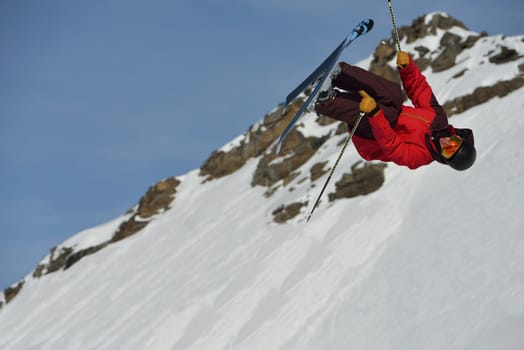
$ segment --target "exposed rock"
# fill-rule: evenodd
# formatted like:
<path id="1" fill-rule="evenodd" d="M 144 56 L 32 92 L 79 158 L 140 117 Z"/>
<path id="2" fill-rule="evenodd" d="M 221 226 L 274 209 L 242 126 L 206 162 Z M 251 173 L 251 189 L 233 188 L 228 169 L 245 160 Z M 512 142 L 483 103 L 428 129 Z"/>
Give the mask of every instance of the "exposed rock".
<path id="1" fill-rule="evenodd" d="M 420 57 L 424 57 L 431 51 L 426 47 L 422 46 L 418 46 L 413 49 L 418 53 Z"/>
<path id="2" fill-rule="evenodd" d="M 33 277 L 38 278 L 51 273 L 64 269 L 68 269 L 83 258 L 93 254 L 106 247 L 110 244 L 130 236 L 136 233 L 142 229 L 151 221 L 152 217 L 168 209 L 174 198 L 176 192 L 176 188 L 181 182 L 177 179 L 172 177 L 159 182 L 155 185 L 150 187 L 144 196 L 140 200 L 137 208 L 127 213 L 134 213 L 131 218 L 121 224 L 110 241 L 75 252 L 72 247 L 61 247 L 59 251 L 55 246 L 51 251 L 48 264 L 39 264 L 33 273 Z"/>
<path id="3" fill-rule="evenodd" d="M 303 103 L 303 99 L 297 99 L 289 105 L 284 116 L 281 116 L 282 110 L 282 106 L 265 117 L 261 124 L 252 127 L 245 133 L 243 138 L 239 145 L 226 152 L 221 150 L 213 152 L 200 168 L 200 175 L 206 177 L 206 181 L 220 178 L 231 174 L 242 167 L 249 159 L 259 156 L 279 137 L 281 133 L 297 112 Z"/>
<path id="4" fill-rule="evenodd" d="M 174 199 L 177 187 L 181 182 L 177 179 L 173 177 L 161 181 L 148 189 L 146 193 L 140 200 L 136 209 L 132 209 L 126 214 L 132 214 L 131 218 L 120 225 L 118 229 L 110 241 L 75 252 L 73 247 L 61 247 L 59 251 L 57 247 L 52 248 L 48 262 L 37 266 L 32 274 L 34 278 L 39 278 L 43 276 L 60 270 L 69 268 L 85 257 L 93 254 L 113 243 L 135 234 L 142 229 L 152 220 L 155 215 L 159 214 L 168 209 Z M 5 298 L 7 303 L 18 294 L 24 283 L 23 281 L 13 287 L 4 291 Z"/>
<path id="5" fill-rule="evenodd" d="M 335 133 L 335 135 L 339 135 L 344 134 L 349 132 L 349 128 L 347 124 L 348 123 L 340 122 L 338 127 Z"/>
<path id="6" fill-rule="evenodd" d="M 463 69 L 463 70 L 453 76 L 452 78 L 455 79 L 462 77 L 468 70 L 469 69 Z"/>
<path id="7" fill-rule="evenodd" d="M 231 152 L 218 151 L 214 151 L 202 166 L 200 175 L 207 177 L 207 180 L 216 179 L 231 174 L 243 166 L 248 158 L 243 153 L 244 149 L 240 147 L 235 147 Z"/>
<path id="8" fill-rule="evenodd" d="M 32 274 L 34 278 L 39 278 L 47 274 L 55 272 L 63 268 L 66 264 L 67 260 L 73 253 L 73 249 L 69 247 L 63 247 L 57 253 L 57 247 L 53 247 L 50 252 L 49 262 L 46 264 L 39 264 Z"/>
<path id="9" fill-rule="evenodd" d="M 69 247 L 65 247 L 61 248 L 57 255 L 57 249 L 55 246 L 51 251 L 50 260 L 47 266 L 45 266 L 45 274 L 52 273 L 61 269 L 64 267 L 67 261 L 72 254 L 73 253 L 73 249 Z M 32 275 L 35 277 L 41 277 L 34 274 Z M 43 268 L 39 270 L 44 270 Z"/>
<path id="10" fill-rule="evenodd" d="M 328 172 L 328 169 L 324 169 L 328 162 L 326 161 L 327 162 L 316 163 L 310 170 L 310 178 L 312 182 L 316 181 L 317 179 L 321 177 Z"/>
<path id="11" fill-rule="evenodd" d="M 487 36 L 487 32 L 483 32 L 478 35 L 471 35 L 464 39 L 457 35 L 446 31 L 440 42 L 440 54 L 432 61 L 430 49 L 419 45 L 414 50 L 419 54 L 415 62 L 421 71 L 431 66 L 433 72 L 440 72 L 455 66 L 457 56 L 466 49 L 473 47 L 479 39 Z M 512 80 L 498 83 L 493 86 L 479 88 L 469 95 L 459 97 L 443 105 L 449 115 L 460 113 L 472 107 L 483 103 L 496 96 L 501 97 L 522 86 L 522 77 L 518 77 Z M 411 43 L 428 35 L 435 35 L 438 29 L 447 30 L 456 26 L 467 30 L 463 23 L 451 17 L 436 14 L 426 24 L 426 16 L 422 16 L 413 21 L 411 26 L 398 28 L 401 39 L 406 38 L 407 42 Z M 396 53 L 393 40 L 384 41 L 375 51 L 369 70 L 392 81 L 399 81 L 398 74 L 388 63 L 392 60 Z M 507 63 L 522 57 L 515 50 L 502 46 L 498 54 L 490 53 L 490 62 L 497 64 Z M 464 75 L 468 70 L 463 70 L 452 77 L 456 79 Z"/>
<path id="12" fill-rule="evenodd" d="M 457 35 L 447 32 L 449 33 L 445 33 L 441 40 L 440 45 L 445 48 L 442 53 L 433 61 L 431 65 L 433 72 L 440 72 L 450 68 L 455 65 L 455 61 L 457 56 L 462 52 L 464 48 L 461 44 L 461 37 Z"/>
<path id="13" fill-rule="evenodd" d="M 418 46 L 414 49 L 418 54 L 415 61 L 420 70 L 424 71 L 427 67 L 431 66 L 434 72 L 439 72 L 452 67 L 455 63 L 456 58 L 464 49 L 472 47 L 478 39 L 487 35 L 487 33 L 483 33 L 477 36 L 470 36 L 464 41 L 457 35 L 447 32 L 442 38 L 440 44 L 442 51 L 437 58 L 433 62 L 429 56 L 430 51 L 427 47 Z M 450 16 L 445 16 L 441 14 L 434 14 L 429 22 L 426 16 L 422 16 L 414 20 L 411 26 L 404 26 L 399 29 L 399 36 L 401 40 L 406 39 L 408 44 L 416 41 L 430 35 L 436 35 L 438 29 L 446 31 L 454 27 L 459 27 L 467 30 L 464 24 Z M 369 70 L 374 73 L 392 81 L 400 82 L 400 78 L 398 72 L 388 64 L 396 55 L 396 49 L 394 39 L 382 40 L 382 43 L 375 51 Z"/>
<path id="14" fill-rule="evenodd" d="M 431 66 L 434 72 L 439 72 L 452 67 L 455 63 L 456 58 L 464 49 L 472 47 L 477 40 L 487 34 L 483 33 L 478 36 L 470 36 L 464 41 L 457 35 L 447 32 L 442 38 L 440 44 L 442 51 L 438 58 L 433 61 L 428 57 L 430 50 L 422 46 L 416 46 L 415 51 L 419 54 L 415 61 L 421 71 L 424 71 L 427 67 Z M 413 21 L 412 25 L 399 28 L 399 35 L 401 39 L 406 38 L 407 42 L 410 43 L 430 35 L 436 35 L 438 29 L 447 30 L 453 27 L 458 27 L 467 29 L 463 23 L 450 16 L 446 16 L 439 14 L 435 14 L 427 24 L 426 21 L 426 16 L 422 16 Z M 400 78 L 398 72 L 387 63 L 395 58 L 396 54 L 396 49 L 394 39 L 383 40 L 375 51 L 369 69 L 372 72 L 389 80 L 396 82 L 400 82 Z"/>
<path id="15" fill-rule="evenodd" d="M 519 53 L 515 50 L 514 49 L 510 49 L 504 46 L 501 47 L 501 52 L 495 55 L 490 57 L 489 60 L 491 63 L 498 64 L 502 64 L 510 62 L 519 59 L 520 57 Z"/>
<path id="16" fill-rule="evenodd" d="M 479 39 L 483 38 L 488 36 L 488 33 L 483 31 L 478 35 L 474 35 L 468 36 L 464 42 L 463 43 L 464 48 L 467 49 L 468 49 L 474 46 Z"/>
<path id="17" fill-rule="evenodd" d="M 93 254 L 106 247 L 111 243 L 107 242 L 102 244 L 95 246 L 76 252 L 68 257 L 64 267 L 64 270 L 66 270 L 85 257 Z"/>
<path id="18" fill-rule="evenodd" d="M 485 32 L 480 35 L 476 35 L 468 36 L 463 42 L 461 37 L 457 35 L 450 33 L 446 33 L 441 40 L 440 46 L 444 48 L 441 54 L 433 61 L 431 65 L 433 72 L 440 72 L 450 68 L 454 66 L 456 61 L 457 56 L 466 49 L 470 48 L 481 38 L 487 35 Z"/>
<path id="19" fill-rule="evenodd" d="M 476 88 L 472 94 L 458 97 L 445 103 L 443 107 L 448 115 L 458 114 L 478 105 L 486 102 L 495 97 L 502 97 L 524 86 L 524 77 L 520 76 L 509 81 L 503 81 L 489 87 L 482 87 Z"/>
<path id="20" fill-rule="evenodd" d="M 373 55 L 373 59 L 369 67 L 369 71 L 375 74 L 383 77 L 389 80 L 399 83 L 400 81 L 400 77 L 398 72 L 387 63 L 396 57 L 396 50 L 395 45 L 392 39 L 387 41 L 383 41 L 376 49 Z"/>
<path id="21" fill-rule="evenodd" d="M 270 187 L 280 180 L 284 180 L 284 185 L 288 184 L 297 174 L 293 172 L 306 162 L 321 145 L 326 141 L 327 137 L 319 138 L 306 138 L 294 128 L 288 135 L 279 155 L 275 155 L 272 151 L 268 151 L 268 147 L 273 144 L 304 102 L 300 97 L 288 106 L 286 113 L 282 116 L 282 107 L 267 115 L 262 122 L 250 128 L 236 146 L 226 152 L 222 150 L 213 152 L 200 168 L 200 174 L 208 181 L 232 174 L 239 169 L 250 159 L 265 154 L 259 162 L 252 183 L 253 187 L 259 185 Z M 324 126 L 339 122 L 331 118 L 324 116 L 319 116 L 316 121 L 319 125 Z M 283 158 L 280 162 L 279 157 Z"/>
<path id="22" fill-rule="evenodd" d="M 284 185 L 290 182 L 296 175 L 295 171 L 312 157 L 318 148 L 327 140 L 328 136 L 320 138 L 311 137 L 305 138 L 297 129 L 293 129 L 288 136 L 282 147 L 280 154 L 278 155 L 273 152 L 269 152 L 261 158 L 255 171 L 251 185 L 256 187 L 257 185 L 270 187 L 280 180 L 284 180 Z"/>
<path id="23" fill-rule="evenodd" d="M 181 181 L 173 177 L 161 181 L 150 187 L 144 196 L 140 199 L 137 213 L 142 218 L 150 218 L 168 209 L 174 198 L 176 192 L 176 188 L 180 185 Z"/>
<path id="24" fill-rule="evenodd" d="M 141 230 L 146 227 L 149 222 L 148 220 L 141 220 L 137 214 L 134 214 L 130 219 L 122 223 L 119 227 L 116 233 L 112 236 L 111 242 L 115 242 L 126 238 L 131 236 L 135 234 Z"/>
<path id="25" fill-rule="evenodd" d="M 429 49 L 423 46 L 418 46 L 413 49 L 418 53 L 418 57 L 415 60 L 415 64 L 418 66 L 421 71 L 423 71 L 428 67 L 431 65 L 431 61 L 429 57 L 425 56 L 431 51 Z"/>
<path id="26" fill-rule="evenodd" d="M 10 287 L 5 290 L 4 289 L 5 303 L 7 304 L 14 298 L 16 297 L 22 288 L 24 284 L 24 282 L 22 281 L 12 287 Z"/>
<path id="27" fill-rule="evenodd" d="M 327 116 L 325 116 L 319 115 L 317 119 L 316 118 L 316 123 L 321 126 L 327 126 L 332 124 L 338 122 L 338 121 Z"/>
<path id="28" fill-rule="evenodd" d="M 413 21 L 411 26 L 406 26 L 399 28 L 399 33 L 400 39 L 407 38 L 407 42 L 408 44 L 425 37 L 429 35 L 433 35 L 437 34 L 437 29 L 447 30 L 456 26 L 467 30 L 467 27 L 461 22 L 450 16 L 446 16 L 439 14 L 434 14 L 428 24 L 426 21 L 426 16 L 422 16 L 418 18 Z"/>
<path id="29" fill-rule="evenodd" d="M 422 57 L 418 57 L 420 58 L 414 59 L 415 63 L 419 68 L 421 72 L 425 70 L 429 67 L 431 66 L 431 60 L 428 58 Z"/>
<path id="30" fill-rule="evenodd" d="M 113 236 L 110 242 L 115 242 L 135 234 L 146 226 L 152 217 L 168 209 L 174 198 L 177 186 L 181 183 L 178 179 L 171 177 L 160 182 L 155 185 L 150 187 L 144 196 L 140 200 L 136 211 L 129 220 L 126 221 L 121 224 L 118 230 Z"/>
<path id="31" fill-rule="evenodd" d="M 277 209 L 272 213 L 274 217 L 273 220 L 277 223 L 284 223 L 291 219 L 292 219 L 297 216 L 300 212 L 302 207 L 303 207 L 308 204 L 306 203 L 296 202 L 297 203 L 293 203 L 286 206 L 282 206 Z"/>
<path id="32" fill-rule="evenodd" d="M 359 161 L 351 167 L 351 173 L 343 175 L 341 179 L 335 184 L 337 190 L 333 193 L 330 193 L 328 197 L 330 202 L 342 198 L 350 198 L 371 193 L 378 190 L 383 184 L 385 180 L 384 169 L 388 166 L 384 163 L 375 163 Z"/>

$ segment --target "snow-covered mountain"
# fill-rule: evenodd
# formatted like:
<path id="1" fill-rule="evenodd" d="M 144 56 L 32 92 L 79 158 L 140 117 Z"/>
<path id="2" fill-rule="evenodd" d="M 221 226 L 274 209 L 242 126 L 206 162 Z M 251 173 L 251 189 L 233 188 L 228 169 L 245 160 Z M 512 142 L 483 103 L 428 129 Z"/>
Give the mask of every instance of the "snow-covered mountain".
<path id="1" fill-rule="evenodd" d="M 524 349 L 524 220 L 522 213 L 524 158 L 522 135 L 524 122 L 524 35 L 509 37 L 470 32 L 462 23 L 442 13 L 431 13 L 400 29 L 403 49 L 413 54 L 439 99 L 449 113 L 453 126 L 474 128 L 478 157 L 474 168 L 460 173 L 437 163 L 414 171 L 391 164 L 362 162 L 354 148 L 349 146 L 310 224 L 304 220 L 341 148 L 346 127 L 328 118 L 308 114 L 289 136 L 279 157 L 273 153 L 274 141 L 296 109 L 296 105 L 281 119 L 279 106 L 246 132 L 210 156 L 200 169 L 153 184 L 135 207 L 112 222 L 81 232 L 54 248 L 32 273 L 0 295 L 0 349 L 374 349 Z M 381 43 L 374 54 L 358 65 L 397 80 L 394 68 L 395 52 L 392 40 Z"/>

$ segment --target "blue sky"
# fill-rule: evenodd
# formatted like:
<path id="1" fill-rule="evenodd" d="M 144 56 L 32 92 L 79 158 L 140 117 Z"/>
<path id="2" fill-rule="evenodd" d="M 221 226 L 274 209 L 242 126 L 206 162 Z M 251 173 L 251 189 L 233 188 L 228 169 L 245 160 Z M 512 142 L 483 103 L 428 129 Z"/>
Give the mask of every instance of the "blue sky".
<path id="1" fill-rule="evenodd" d="M 121 214 L 134 205 L 149 186 L 166 177 L 181 175 L 200 166 L 211 152 L 241 133 L 279 103 L 345 36 L 362 18 L 371 17 L 377 22 L 372 32 L 352 45 L 342 59 L 352 62 L 368 57 L 381 39 L 389 37 L 391 30 L 387 1 L 232 0 L 114 1 L 4 0 L 0 5 L 0 289 L 4 289 L 30 272 L 52 247 L 79 231 L 105 222 Z M 476 1 L 472 4 L 458 1 L 418 2 L 415 6 L 412 0 L 397 0 L 393 3 L 398 24 L 404 26 L 420 15 L 437 10 L 446 12 L 461 20 L 472 30 L 492 34 L 523 34 L 524 1 L 520 0 Z"/>

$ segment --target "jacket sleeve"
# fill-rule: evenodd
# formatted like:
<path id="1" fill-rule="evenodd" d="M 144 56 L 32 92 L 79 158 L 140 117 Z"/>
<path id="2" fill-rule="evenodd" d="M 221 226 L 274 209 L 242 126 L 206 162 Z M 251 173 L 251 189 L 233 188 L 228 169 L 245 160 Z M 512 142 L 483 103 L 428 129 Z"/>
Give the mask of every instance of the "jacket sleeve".
<path id="1" fill-rule="evenodd" d="M 432 98 L 436 101 L 434 98 L 433 92 L 426 79 L 414 62 L 411 56 L 409 56 L 410 61 L 408 65 L 402 69 L 400 69 L 400 76 L 408 97 L 413 103 L 415 107 L 428 109 L 433 107 Z"/>
<path id="2" fill-rule="evenodd" d="M 444 109 L 438 102 L 431 88 L 427 82 L 426 78 L 420 71 L 414 62 L 411 56 L 409 56 L 410 61 L 408 65 L 402 69 L 400 69 L 400 76 L 408 97 L 416 108 L 421 108 L 431 110 L 435 113 L 435 117 L 431 126 L 431 130 L 440 130 L 446 128 L 448 124 L 448 119 Z"/>
<path id="3" fill-rule="evenodd" d="M 369 117 L 369 121 L 376 140 L 382 150 L 387 157 L 396 164 L 406 166 L 411 169 L 415 169 L 421 166 L 431 163 L 433 159 L 427 150 L 423 147 L 414 143 L 404 142 L 391 127 L 382 110 L 380 110 L 375 116 Z"/>

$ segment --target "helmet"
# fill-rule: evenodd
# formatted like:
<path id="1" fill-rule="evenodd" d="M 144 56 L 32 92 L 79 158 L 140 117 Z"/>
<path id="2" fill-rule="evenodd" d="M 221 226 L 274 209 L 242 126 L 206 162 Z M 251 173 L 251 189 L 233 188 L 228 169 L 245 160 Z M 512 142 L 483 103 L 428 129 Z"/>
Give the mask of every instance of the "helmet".
<path id="1" fill-rule="evenodd" d="M 460 171 L 465 170 L 469 168 L 474 164 L 476 157 L 476 150 L 473 144 L 469 142 L 463 142 L 461 146 L 451 158 L 447 160 L 447 164 L 456 170 Z"/>

